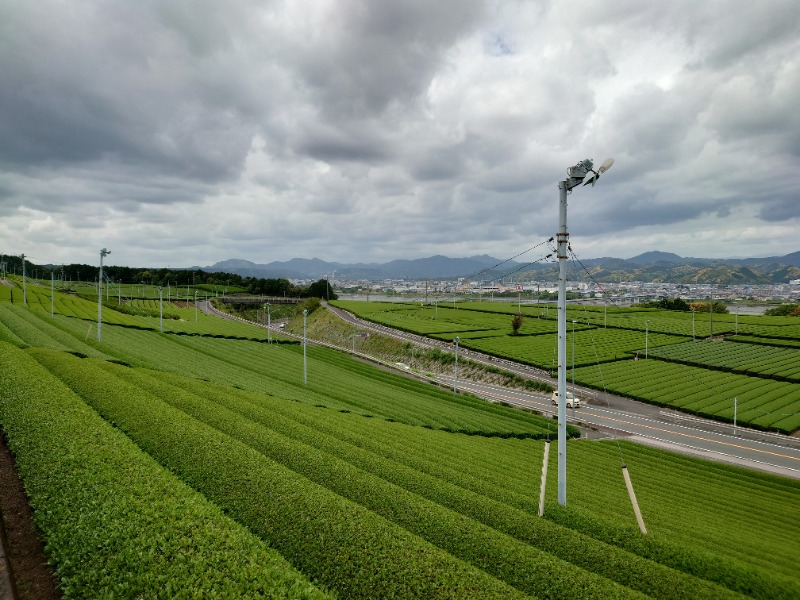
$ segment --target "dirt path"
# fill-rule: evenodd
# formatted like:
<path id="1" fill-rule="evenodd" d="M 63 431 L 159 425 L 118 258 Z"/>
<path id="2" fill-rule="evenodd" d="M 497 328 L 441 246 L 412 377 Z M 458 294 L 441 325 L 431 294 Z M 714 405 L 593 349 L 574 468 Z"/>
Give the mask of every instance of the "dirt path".
<path id="1" fill-rule="evenodd" d="M 6 444 L 4 437 L 0 435 L 0 513 L 5 536 L 0 538 L 7 563 L 0 558 L 0 600 L 58 600 L 63 596 L 57 586 L 57 579 L 47 562 L 42 539 L 33 521 L 33 516 L 22 483 L 15 470 L 13 456 Z M 9 576 L 12 588 L 4 589 L 2 582 L 4 574 Z M 10 564 L 10 572 L 3 573 Z"/>

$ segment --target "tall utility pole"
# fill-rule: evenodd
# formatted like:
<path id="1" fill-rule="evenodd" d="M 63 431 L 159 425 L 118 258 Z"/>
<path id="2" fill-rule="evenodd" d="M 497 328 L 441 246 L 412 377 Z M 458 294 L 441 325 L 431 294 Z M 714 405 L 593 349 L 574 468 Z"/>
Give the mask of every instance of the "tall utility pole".
<path id="1" fill-rule="evenodd" d="M 460 337 L 456 336 L 454 339 L 455 347 L 455 352 L 454 375 L 454 381 L 453 392 L 455 397 L 457 392 L 458 380 L 458 352 Z"/>
<path id="2" fill-rule="evenodd" d="M 22 269 L 23 283 L 23 302 L 24 306 L 27 306 L 26 283 L 25 257 L 25 255 L 21 254 Z"/>
<path id="3" fill-rule="evenodd" d="M 557 235 L 557 255 L 559 263 L 558 296 L 558 458 L 558 503 L 562 506 L 566 505 L 566 360 L 566 273 L 569 244 L 569 235 L 567 231 L 567 196 L 573 188 L 583 183 L 594 183 L 602 173 L 609 169 L 613 163 L 613 159 L 606 159 L 597 172 L 593 170 L 593 160 L 587 159 L 567 169 L 568 178 L 558 183 L 559 195 L 559 227 Z M 584 182 L 589 173 L 593 174 L 588 181 Z"/>
<path id="4" fill-rule="evenodd" d="M 713 339 L 713 295 L 709 294 L 709 304 L 710 326 L 710 332 L 709 339 Z"/>
<path id="5" fill-rule="evenodd" d="M 306 326 L 308 311 L 307 309 L 304 309 L 303 314 L 303 360 L 304 368 L 303 366 L 304 378 L 304 385 L 307 385 L 307 343 Z"/>
<path id="6" fill-rule="evenodd" d="M 98 280 L 98 315 L 97 336 L 98 342 L 101 341 L 102 306 L 102 289 L 103 267 L 103 258 L 111 253 L 105 247 L 100 252 L 100 266 Z"/>

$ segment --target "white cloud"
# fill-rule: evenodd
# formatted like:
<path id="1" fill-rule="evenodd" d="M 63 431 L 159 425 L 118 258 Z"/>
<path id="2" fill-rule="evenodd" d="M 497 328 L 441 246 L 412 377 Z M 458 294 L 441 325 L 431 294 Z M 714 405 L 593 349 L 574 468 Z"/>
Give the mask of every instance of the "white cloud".
<path id="1" fill-rule="evenodd" d="M 567 167 L 586 157 L 617 159 L 613 170 L 594 188 L 582 188 L 570 198 L 570 223 L 575 251 L 583 257 L 661 250 L 708 257 L 783 254 L 797 250 L 800 131 L 800 8 L 793 1 L 644 3 L 451 1 L 404 0 L 390 3 L 330 0 L 313 3 L 187 1 L 71 4 L 44 0 L 34 3 L 0 3 L 0 235 L 5 251 L 24 252 L 42 261 L 91 262 L 100 247 L 113 245 L 117 265 L 204 265 L 235 256 L 261 262 L 315 256 L 334 261 L 368 262 L 440 254 L 510 256 L 552 235 L 557 221 L 557 183 Z"/>

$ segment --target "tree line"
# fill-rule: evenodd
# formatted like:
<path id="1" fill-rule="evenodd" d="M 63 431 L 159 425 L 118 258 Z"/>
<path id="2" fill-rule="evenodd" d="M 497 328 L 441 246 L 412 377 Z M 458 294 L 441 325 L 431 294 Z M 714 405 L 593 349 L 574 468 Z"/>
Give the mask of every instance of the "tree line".
<path id="1" fill-rule="evenodd" d="M 199 269 L 141 268 L 108 265 L 103 267 L 104 278 L 108 278 L 118 283 L 155 285 L 190 286 L 212 285 L 243 289 L 248 293 L 258 295 L 296 297 L 314 297 L 328 299 L 338 299 L 327 279 L 321 279 L 308 285 L 298 285 L 285 278 L 257 278 L 222 272 L 209 272 Z M 38 265 L 25 260 L 25 272 L 28 277 L 49 280 L 52 276 L 59 280 L 96 282 L 99 273 L 99 266 L 86 264 Z M 2 260 L 5 264 L 6 272 L 22 275 L 22 258 L 18 255 L 3 255 Z"/>

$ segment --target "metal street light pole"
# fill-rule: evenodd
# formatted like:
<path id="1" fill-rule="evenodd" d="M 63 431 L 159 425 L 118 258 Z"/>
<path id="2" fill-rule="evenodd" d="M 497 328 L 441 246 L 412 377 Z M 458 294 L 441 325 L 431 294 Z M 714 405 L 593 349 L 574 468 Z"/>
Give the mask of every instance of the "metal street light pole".
<path id="1" fill-rule="evenodd" d="M 104 247 L 100 252 L 100 265 L 98 281 L 98 315 L 97 336 L 98 342 L 101 341 L 102 306 L 102 288 L 103 258 L 111 253 Z"/>
<path id="2" fill-rule="evenodd" d="M 645 355 L 645 359 L 649 358 L 648 357 L 648 351 L 649 331 L 649 320 L 647 320 L 646 323 L 646 342 Z"/>
<path id="3" fill-rule="evenodd" d="M 459 336 L 454 337 L 455 347 L 455 352 L 454 375 L 454 383 L 453 392 L 455 397 L 457 392 L 458 378 L 458 350 L 460 338 Z"/>
<path id="4" fill-rule="evenodd" d="M 268 343 L 271 343 L 271 320 L 270 305 L 268 302 L 266 306 L 267 310 L 267 314 L 268 320 L 267 326 L 268 325 L 267 329 L 268 337 Z"/>
<path id="5" fill-rule="evenodd" d="M 709 295 L 709 304 L 710 326 L 710 332 L 709 339 L 713 339 L 713 295 Z"/>
<path id="6" fill-rule="evenodd" d="M 25 255 L 21 254 L 22 269 L 23 283 L 23 305 L 27 307 L 26 279 L 25 260 Z"/>
<path id="7" fill-rule="evenodd" d="M 303 315 L 303 349 L 304 371 L 304 385 L 307 385 L 307 345 L 306 326 L 308 310 L 304 308 Z"/>
<path id="8" fill-rule="evenodd" d="M 565 371 L 566 359 L 566 263 L 568 256 L 567 205 L 568 179 L 558 183 L 560 195 L 559 212 L 559 227 L 557 235 L 557 255 L 559 263 L 558 292 L 557 350 L 558 382 L 557 432 L 558 436 L 558 505 L 566 505 L 566 375 Z"/>
<path id="9" fill-rule="evenodd" d="M 597 171 L 593 170 L 593 160 L 587 159 L 567 169 L 567 178 L 558 183 L 559 195 L 559 228 L 557 234 L 557 254 L 559 265 L 558 296 L 558 412 L 558 503 L 562 506 L 566 505 L 566 360 L 566 272 L 569 244 L 569 235 L 567 229 L 567 195 L 575 187 L 583 183 L 593 183 L 614 163 L 612 159 L 606 160 Z M 591 171 L 592 175 L 589 181 L 583 182 Z"/>
<path id="10" fill-rule="evenodd" d="M 162 286 L 160 285 L 158 286 L 159 298 L 160 320 L 160 332 L 164 333 L 163 332 L 163 301 Z"/>
<path id="11" fill-rule="evenodd" d="M 194 300 L 195 318 L 196 323 L 198 319 L 197 304 L 197 290 L 195 290 L 194 293 Z"/>

